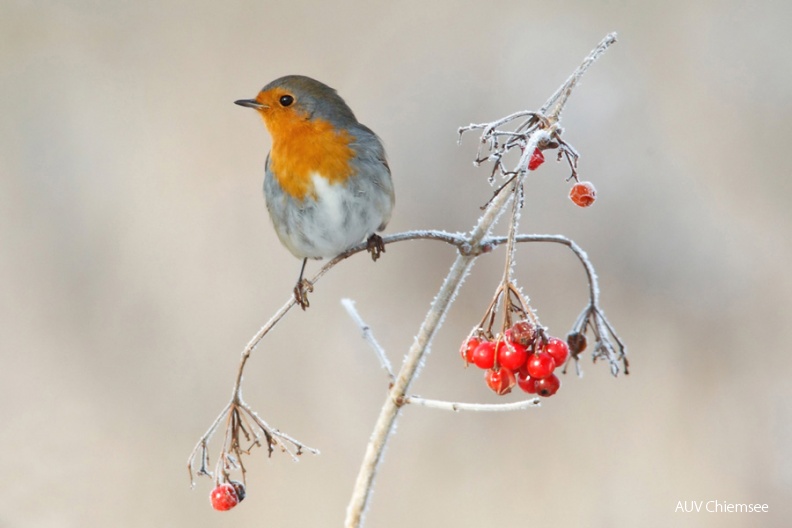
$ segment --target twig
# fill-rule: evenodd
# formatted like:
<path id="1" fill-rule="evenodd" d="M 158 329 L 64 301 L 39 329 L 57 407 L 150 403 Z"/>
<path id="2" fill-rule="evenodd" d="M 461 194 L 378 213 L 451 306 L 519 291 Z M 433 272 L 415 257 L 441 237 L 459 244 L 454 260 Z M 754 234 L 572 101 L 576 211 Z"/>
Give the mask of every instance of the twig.
<path id="1" fill-rule="evenodd" d="M 198 469 L 198 475 L 206 475 L 211 477 L 213 475 L 207 468 L 209 461 L 207 446 L 208 440 L 212 436 L 224 417 L 226 417 L 232 403 L 228 403 L 224 408 L 209 428 L 196 445 L 188 458 L 188 469 L 192 488 L 195 484 L 193 476 L 193 462 L 200 449 L 201 451 L 201 463 Z"/>
<path id="2" fill-rule="evenodd" d="M 267 423 L 241 399 L 233 399 L 224 408 L 193 449 L 188 459 L 188 470 L 192 487 L 194 486 L 193 471 L 196 459 L 200 451 L 200 464 L 197 470 L 198 476 L 207 476 L 212 477 L 219 482 L 222 477 L 226 477 L 230 470 L 238 468 L 242 470 L 244 477 L 244 466 L 240 458 L 243 453 L 247 454 L 254 445 L 261 445 L 261 435 L 250 426 L 251 421 L 260 429 L 266 443 L 269 454 L 273 453 L 274 447 L 278 447 L 284 452 L 288 453 L 295 462 L 299 460 L 299 456 L 304 451 L 319 455 L 319 450 L 308 446 L 288 435 L 272 427 Z M 208 444 L 223 419 L 226 419 L 226 428 L 223 438 L 223 447 L 217 463 L 215 473 L 210 472 L 207 468 L 209 463 Z M 241 431 L 247 439 L 251 434 L 253 438 L 251 445 L 247 449 L 243 449 L 239 442 L 239 435 Z"/>
<path id="3" fill-rule="evenodd" d="M 451 402 L 427 399 L 414 396 L 407 396 L 402 403 L 406 404 L 412 404 L 435 409 L 451 411 L 503 412 L 524 410 L 530 408 L 537 407 L 541 405 L 539 398 L 501 404 L 485 404 L 469 403 Z"/>
<path id="4" fill-rule="evenodd" d="M 238 398 L 241 393 L 241 384 L 243 372 L 247 361 L 252 353 L 263 338 L 285 315 L 297 302 L 291 295 L 290 298 L 251 339 L 243 351 L 233 392 L 233 398 Z M 415 230 L 382 237 L 384 245 L 403 241 L 421 239 L 442 241 L 459 247 L 461 251 L 472 252 L 463 236 L 436 230 Z M 330 260 L 309 280 L 310 284 L 315 284 L 328 272 L 339 263 L 353 255 L 368 250 L 367 242 L 363 242 L 351 248 Z"/>
<path id="5" fill-rule="evenodd" d="M 613 44 L 617 41 L 617 34 L 613 32 L 605 36 L 584 60 L 581 64 L 553 95 L 548 100 L 542 107 L 538 113 L 542 114 L 559 116 L 561 110 L 565 105 L 575 86 L 591 65 Z"/>
<path id="6" fill-rule="evenodd" d="M 370 326 L 365 323 L 355 307 L 355 301 L 345 298 L 340 301 L 349 315 L 359 328 L 365 341 L 370 345 L 376 354 L 380 362 L 382 368 L 386 370 L 392 383 L 395 378 L 391 364 L 384 351 L 375 338 L 371 330 Z"/>
<path id="7" fill-rule="evenodd" d="M 269 434 L 274 439 L 269 443 L 279 446 L 283 451 L 288 453 L 295 462 L 298 462 L 298 457 L 304 450 L 316 455 L 320 453 L 319 450 L 305 445 L 292 437 L 270 426 L 254 411 L 245 403 L 241 402 L 239 407 L 244 410 L 247 414 L 264 432 Z M 289 448 L 289 444 L 293 445 L 297 450 L 293 451 Z"/>

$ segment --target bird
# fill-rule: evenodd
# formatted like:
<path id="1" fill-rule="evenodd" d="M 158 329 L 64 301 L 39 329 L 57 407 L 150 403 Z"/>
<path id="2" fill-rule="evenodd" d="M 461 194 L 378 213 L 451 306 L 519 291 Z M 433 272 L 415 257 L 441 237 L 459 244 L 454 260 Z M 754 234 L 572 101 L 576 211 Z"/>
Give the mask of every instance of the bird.
<path id="1" fill-rule="evenodd" d="M 271 149 L 266 158 L 263 189 L 268 212 L 279 240 L 302 264 L 294 294 L 296 301 L 304 311 L 309 305 L 307 294 L 314 286 L 303 276 L 308 259 L 333 258 L 365 240 L 374 261 L 385 251 L 383 240 L 377 233 L 385 229 L 391 217 L 395 202 L 394 186 L 383 143 L 371 129 L 359 122 L 351 109 L 332 87 L 305 75 L 287 75 L 274 80 L 262 88 L 255 98 L 236 100 L 235 104 L 256 110 L 263 120 L 271 138 Z"/>

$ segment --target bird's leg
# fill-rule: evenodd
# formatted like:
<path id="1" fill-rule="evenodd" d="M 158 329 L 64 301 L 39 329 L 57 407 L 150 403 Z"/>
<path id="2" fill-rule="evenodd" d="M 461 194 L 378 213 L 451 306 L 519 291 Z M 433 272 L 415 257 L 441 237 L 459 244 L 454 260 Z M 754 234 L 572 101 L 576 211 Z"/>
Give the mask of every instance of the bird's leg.
<path id="1" fill-rule="evenodd" d="M 304 310 L 309 306 L 309 302 L 307 298 L 307 294 L 313 291 L 313 284 L 303 277 L 308 258 L 304 258 L 297 283 L 294 289 L 294 294 L 297 304 Z"/>
<path id="2" fill-rule="evenodd" d="M 376 261 L 385 251 L 385 245 L 382 238 L 374 232 L 367 240 L 367 250 L 371 255 L 373 261 Z"/>

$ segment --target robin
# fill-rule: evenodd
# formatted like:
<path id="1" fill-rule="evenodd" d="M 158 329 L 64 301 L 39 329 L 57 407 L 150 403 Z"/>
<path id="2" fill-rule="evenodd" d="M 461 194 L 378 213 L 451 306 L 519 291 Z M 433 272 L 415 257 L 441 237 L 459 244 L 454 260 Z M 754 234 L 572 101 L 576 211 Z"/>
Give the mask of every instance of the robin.
<path id="1" fill-rule="evenodd" d="M 275 80 L 265 86 L 254 99 L 236 100 L 235 104 L 255 109 L 261 115 L 272 139 L 272 146 L 265 163 L 264 193 L 268 211 L 280 241 L 290 252 L 303 261 L 297 284 L 294 289 L 296 301 L 304 309 L 308 306 L 307 293 L 312 290 L 312 284 L 303 277 L 307 260 L 334 257 L 365 240 L 374 261 L 385 251 L 382 239 L 375 233 L 384 230 L 390 218 L 395 199 L 392 180 L 383 145 L 375 133 L 358 121 L 350 108 L 334 89 L 307 76 L 289 75 Z"/>

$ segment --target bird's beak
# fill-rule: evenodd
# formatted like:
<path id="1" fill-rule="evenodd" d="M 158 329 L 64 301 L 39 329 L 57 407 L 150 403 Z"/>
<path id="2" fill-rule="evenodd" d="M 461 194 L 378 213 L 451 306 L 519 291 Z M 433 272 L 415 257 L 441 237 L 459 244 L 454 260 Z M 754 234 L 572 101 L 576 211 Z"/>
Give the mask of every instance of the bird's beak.
<path id="1" fill-rule="evenodd" d="M 260 103 L 254 99 L 243 99 L 235 101 L 235 104 L 245 107 L 253 108 L 259 110 L 269 108 L 268 106 Z"/>

